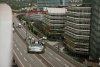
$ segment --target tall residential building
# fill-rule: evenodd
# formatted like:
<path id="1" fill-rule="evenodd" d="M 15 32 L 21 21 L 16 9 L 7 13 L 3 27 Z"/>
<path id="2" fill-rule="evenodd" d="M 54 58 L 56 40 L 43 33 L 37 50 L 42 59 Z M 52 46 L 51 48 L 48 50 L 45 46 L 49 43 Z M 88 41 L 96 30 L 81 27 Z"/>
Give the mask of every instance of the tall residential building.
<path id="1" fill-rule="evenodd" d="M 48 10 L 47 14 L 45 14 L 43 22 L 43 26 L 46 27 L 46 26 L 50 28 L 46 31 L 44 32 L 47 32 L 49 36 L 50 39 L 56 39 L 60 38 L 60 34 L 61 36 L 64 32 L 63 29 L 65 26 L 66 16 L 65 12 L 66 14 L 66 9 L 64 8 L 47 8 L 47 12 Z"/>
<path id="2" fill-rule="evenodd" d="M 92 17 L 91 24 L 91 29 L 90 42 L 90 55 L 94 60 L 98 62 L 100 57 L 100 0 L 92 0 L 92 15 L 91 19 Z"/>
<path id="3" fill-rule="evenodd" d="M 43 10 L 43 7 L 56 7 L 60 5 L 61 5 L 60 0 L 37 0 L 37 6 L 38 10 Z"/>
<path id="4" fill-rule="evenodd" d="M 90 21 L 91 11 L 91 7 L 86 5 L 86 6 L 82 4 L 78 5 L 76 5 L 77 3 L 76 4 L 74 3 L 75 4 L 67 7 L 67 20 L 65 30 L 64 38 L 65 40 L 64 41 L 65 47 L 68 53 L 74 56 L 83 57 L 88 57 L 89 55 L 89 44 L 90 30 Z"/>
<path id="5" fill-rule="evenodd" d="M 60 0 L 61 5 L 64 6 L 68 6 L 68 4 L 70 0 Z"/>

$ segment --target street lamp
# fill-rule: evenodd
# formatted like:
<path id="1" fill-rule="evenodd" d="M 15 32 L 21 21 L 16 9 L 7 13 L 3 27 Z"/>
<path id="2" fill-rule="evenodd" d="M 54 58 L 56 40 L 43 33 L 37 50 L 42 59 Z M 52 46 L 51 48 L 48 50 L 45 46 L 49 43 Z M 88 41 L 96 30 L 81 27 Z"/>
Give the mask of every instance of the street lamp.
<path id="1" fill-rule="evenodd" d="M 28 19 L 28 23 L 30 19 L 28 12 L 30 11 L 30 7 L 27 11 Z M 27 40 L 27 22 L 26 24 L 26 42 Z M 31 4 L 29 2 L 29 8 Z"/>

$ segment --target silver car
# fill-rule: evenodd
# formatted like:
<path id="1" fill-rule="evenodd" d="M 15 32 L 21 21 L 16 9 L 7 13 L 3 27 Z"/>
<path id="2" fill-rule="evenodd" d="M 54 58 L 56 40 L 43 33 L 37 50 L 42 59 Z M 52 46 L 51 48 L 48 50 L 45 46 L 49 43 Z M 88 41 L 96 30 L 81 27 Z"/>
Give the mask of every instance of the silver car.
<path id="1" fill-rule="evenodd" d="M 21 23 L 18 23 L 18 27 L 21 28 Z"/>
<path id="2" fill-rule="evenodd" d="M 28 53 L 31 52 L 36 52 L 43 53 L 44 52 L 44 48 L 43 43 L 42 43 L 38 41 L 35 42 L 34 40 L 28 47 Z"/>

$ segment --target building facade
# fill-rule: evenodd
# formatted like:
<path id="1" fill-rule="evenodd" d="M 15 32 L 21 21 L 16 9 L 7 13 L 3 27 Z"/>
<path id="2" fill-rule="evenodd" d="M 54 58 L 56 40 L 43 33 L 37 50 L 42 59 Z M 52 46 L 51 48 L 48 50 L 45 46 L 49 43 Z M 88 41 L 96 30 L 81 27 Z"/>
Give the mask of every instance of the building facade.
<path id="1" fill-rule="evenodd" d="M 31 20 L 35 20 L 42 21 L 43 19 L 43 15 L 46 14 L 46 11 L 42 11 L 32 10 L 28 12 L 26 12 L 26 17 L 30 19 Z"/>
<path id="2" fill-rule="evenodd" d="M 61 5 L 60 0 L 37 0 L 37 6 L 38 10 L 43 10 L 43 7 L 56 7 L 60 5 Z"/>
<path id="3" fill-rule="evenodd" d="M 91 7 L 85 7 L 82 5 L 78 6 L 80 5 L 76 6 L 71 6 L 67 7 L 67 18 L 66 16 L 67 20 L 65 30 L 64 38 L 65 40 L 64 39 L 65 48 L 69 54 L 74 55 L 72 56 L 84 57 L 88 57 L 89 53 L 89 39 L 90 35 L 89 37 L 90 33 L 90 21 L 91 11 Z"/>
<path id="4" fill-rule="evenodd" d="M 92 3 L 92 15 L 91 19 L 92 17 L 91 22 L 91 29 L 90 42 L 90 55 L 94 60 L 98 62 L 100 57 L 100 51 L 99 53 L 100 49 L 100 3 L 99 5 L 100 1 L 100 0 L 93 0 Z"/>
<path id="5" fill-rule="evenodd" d="M 63 29 L 65 26 L 66 16 L 65 11 L 66 13 L 66 9 L 64 8 L 47 8 L 47 12 L 48 10 L 47 14 L 45 14 L 43 22 L 44 28 L 46 25 L 49 29 L 47 31 L 48 35 L 49 33 L 49 38 L 54 39 L 58 39 L 59 36 L 60 38 L 60 34 L 61 36 L 64 32 Z M 46 31 L 45 30 L 45 32 L 46 32 Z"/>

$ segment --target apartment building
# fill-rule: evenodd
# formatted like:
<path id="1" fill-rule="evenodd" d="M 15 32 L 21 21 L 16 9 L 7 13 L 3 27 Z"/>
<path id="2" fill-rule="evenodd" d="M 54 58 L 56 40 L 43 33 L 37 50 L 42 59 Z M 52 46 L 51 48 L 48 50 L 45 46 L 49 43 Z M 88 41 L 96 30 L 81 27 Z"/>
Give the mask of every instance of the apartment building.
<path id="1" fill-rule="evenodd" d="M 84 7 L 85 6 L 81 4 L 81 5 L 74 6 L 72 5 L 73 6 L 68 6 L 67 9 L 66 16 L 67 14 L 66 20 L 67 18 L 66 27 L 63 29 L 65 29 L 64 38 L 65 39 L 64 42 L 66 51 L 71 55 L 81 57 L 88 57 L 89 53 L 89 44 L 90 30 L 90 21 L 91 11 L 91 7 L 86 6 Z"/>
<path id="2" fill-rule="evenodd" d="M 38 10 L 43 10 L 43 7 L 56 7 L 60 5 L 61 5 L 60 0 L 37 0 L 37 6 Z"/>
<path id="3" fill-rule="evenodd" d="M 43 24 L 44 28 L 45 26 L 49 27 L 49 31 L 48 29 L 47 31 L 49 35 L 49 38 L 54 39 L 58 39 L 62 37 L 60 36 L 64 33 L 63 29 L 65 26 L 66 16 L 65 12 L 66 14 L 66 9 L 64 8 L 46 8 L 47 12 L 48 11 L 44 16 Z M 46 31 L 45 30 L 45 32 L 46 32 Z"/>
<path id="4" fill-rule="evenodd" d="M 91 27 L 90 40 L 90 55 L 95 61 L 100 62 L 100 0 L 92 0 L 92 9 L 91 22 Z"/>

